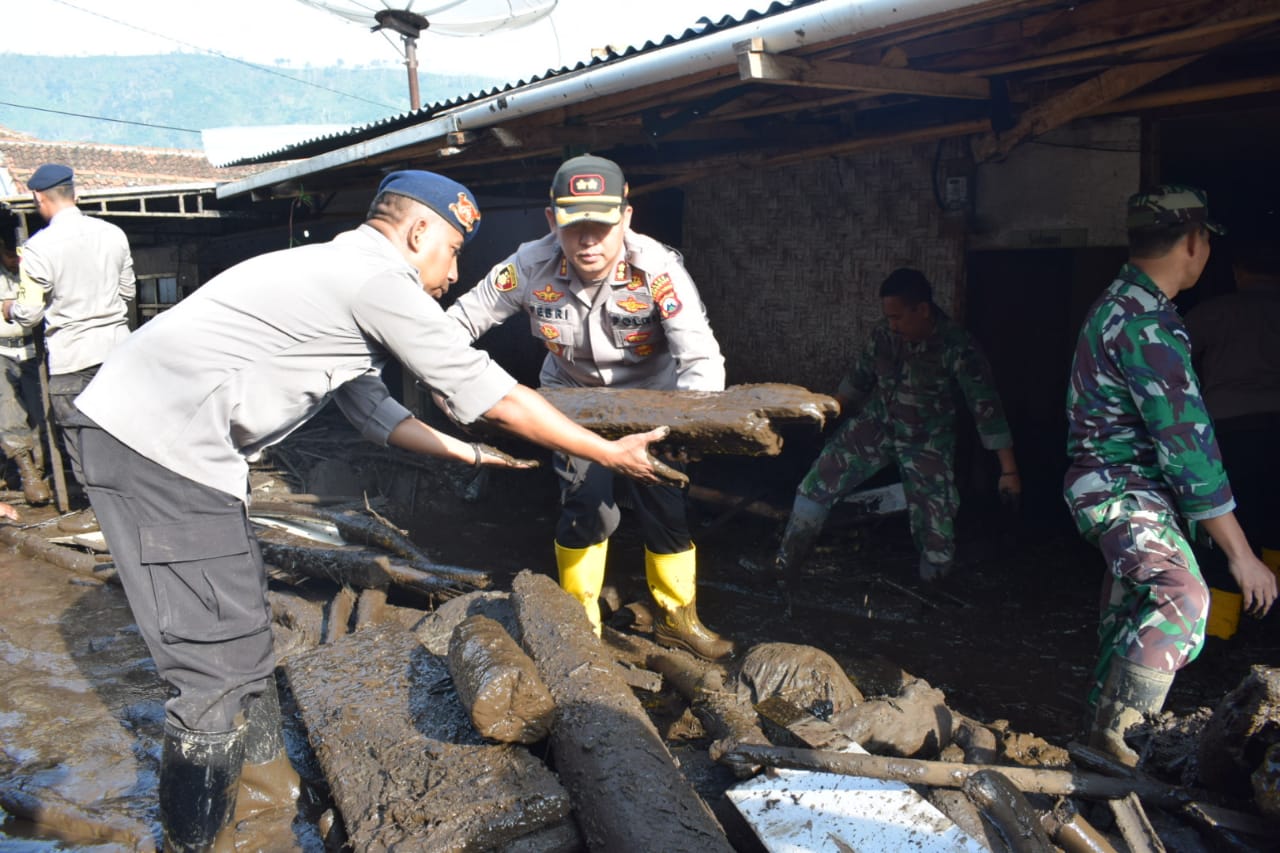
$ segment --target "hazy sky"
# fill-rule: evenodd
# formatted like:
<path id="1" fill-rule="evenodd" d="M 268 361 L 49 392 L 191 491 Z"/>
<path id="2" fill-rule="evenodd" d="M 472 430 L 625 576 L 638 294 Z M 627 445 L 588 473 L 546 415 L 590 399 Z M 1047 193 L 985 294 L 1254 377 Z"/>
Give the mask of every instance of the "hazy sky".
<path id="1" fill-rule="evenodd" d="M 260 64 L 302 66 L 401 64 L 403 43 L 397 34 L 370 32 L 368 28 L 294 0 L 10 0 L 4 4 L 5 52 L 52 55 L 150 54 L 210 51 Z M 591 47 L 638 44 L 687 29 L 703 14 L 717 20 L 725 14 L 739 16 L 751 8 L 767 8 L 769 0 L 560 0 L 551 16 L 521 29 L 477 37 L 452 37 L 425 32 L 416 46 L 421 73 L 472 73 L 509 79 L 528 76 L 588 59 Z M 407 6 L 420 14 L 444 6 L 449 0 L 327 0 L 334 5 L 360 7 Z M 452 16 L 465 16 L 467 8 L 494 8 L 505 0 L 467 0 L 457 8 L 437 14 L 442 24 Z"/>

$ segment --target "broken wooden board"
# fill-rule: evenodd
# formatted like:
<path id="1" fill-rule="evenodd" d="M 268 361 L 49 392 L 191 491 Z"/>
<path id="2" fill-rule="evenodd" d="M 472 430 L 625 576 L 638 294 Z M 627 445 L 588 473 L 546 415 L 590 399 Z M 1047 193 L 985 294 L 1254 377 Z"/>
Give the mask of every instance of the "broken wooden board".
<path id="1" fill-rule="evenodd" d="M 569 418 L 588 429 L 611 439 L 668 425 L 671 434 L 663 443 L 703 455 L 775 456 L 781 452 L 783 440 L 778 428 L 799 424 L 820 430 L 828 419 L 838 414 L 839 406 L 834 398 L 807 390 L 801 386 L 777 383 L 734 385 L 721 392 L 593 388 L 541 388 L 540 393 Z"/>
<path id="2" fill-rule="evenodd" d="M 283 666 L 317 757 L 341 813 L 352 849 L 502 850 L 525 836 L 563 823 L 570 813 L 569 797 L 549 769 L 522 747 L 482 745 L 453 692 L 444 662 L 424 649 L 411 631 L 394 623 L 381 623 L 298 655 Z"/>
<path id="3" fill-rule="evenodd" d="M 989 848 L 963 831 L 947 816 L 905 783 L 811 771 L 771 770 L 728 790 L 726 795 L 770 853 L 844 853 L 855 850 L 861 853 L 896 853 L 901 850 L 946 853 L 981 853 Z M 774 697 L 757 706 L 766 721 L 806 746 L 866 755 L 867 751 L 830 725 L 806 713 L 799 713 Z"/>

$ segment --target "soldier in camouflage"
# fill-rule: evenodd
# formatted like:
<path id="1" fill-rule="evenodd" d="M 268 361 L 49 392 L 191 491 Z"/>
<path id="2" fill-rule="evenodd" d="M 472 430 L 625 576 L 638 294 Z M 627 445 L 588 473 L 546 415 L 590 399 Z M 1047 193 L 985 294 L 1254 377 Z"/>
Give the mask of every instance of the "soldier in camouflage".
<path id="1" fill-rule="evenodd" d="M 835 503 L 888 464 L 896 463 L 902 479 L 914 542 L 920 555 L 919 569 L 922 580 L 933 581 L 950 573 L 954 558 L 954 522 L 959 502 L 953 471 L 957 386 L 962 393 L 977 424 L 983 446 L 996 452 L 1002 465 L 998 488 L 1007 496 L 1020 495 L 1021 487 L 1012 447 L 1012 438 L 986 360 L 969 333 L 954 323 L 932 301 L 932 286 L 920 271 L 904 268 L 895 271 L 881 284 L 882 307 L 887 323 L 876 330 L 836 393 L 843 411 L 853 413 L 827 444 L 799 486 L 775 564 L 785 594 Z"/>
<path id="2" fill-rule="evenodd" d="M 1263 615 L 1277 598 L 1276 578 L 1250 549 L 1232 511 L 1235 503 L 1191 362 L 1188 335 L 1171 299 L 1196 284 L 1210 255 L 1210 233 L 1223 233 L 1208 217 L 1206 194 L 1194 188 L 1169 185 L 1130 198 L 1128 207 L 1129 261 L 1088 313 L 1076 346 L 1067 399 L 1069 468 L 1064 483 L 1065 496 L 1081 534 L 1100 548 L 1108 568 L 1102 591 L 1099 657 L 1088 702 L 1095 708 L 1089 743 L 1132 767 L 1139 756 L 1125 744 L 1124 734 L 1132 725 L 1161 708 L 1176 672 L 1196 657 L 1203 645 L 1209 595 L 1179 521 L 1184 519 L 1203 528 L 1226 555 L 1249 612 Z"/>

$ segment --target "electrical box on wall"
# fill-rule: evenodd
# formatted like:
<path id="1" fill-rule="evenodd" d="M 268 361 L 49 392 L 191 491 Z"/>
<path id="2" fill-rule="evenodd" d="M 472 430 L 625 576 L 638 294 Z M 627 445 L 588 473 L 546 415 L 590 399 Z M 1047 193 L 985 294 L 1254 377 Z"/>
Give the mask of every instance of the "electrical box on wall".
<path id="1" fill-rule="evenodd" d="M 949 212 L 963 212 L 969 208 L 970 182 L 968 175 L 946 176 L 943 186 L 943 208 Z"/>

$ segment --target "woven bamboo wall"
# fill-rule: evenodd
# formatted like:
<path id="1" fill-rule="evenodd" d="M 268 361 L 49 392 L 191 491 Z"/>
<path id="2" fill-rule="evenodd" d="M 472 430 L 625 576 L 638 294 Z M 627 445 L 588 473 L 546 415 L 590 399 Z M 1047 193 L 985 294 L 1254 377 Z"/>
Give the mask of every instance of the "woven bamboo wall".
<path id="1" fill-rule="evenodd" d="M 934 284 L 936 301 L 950 312 L 962 274 L 963 237 L 943 235 L 943 216 L 934 200 L 931 173 L 934 146 L 922 144 L 701 182 L 686 189 L 683 249 L 688 267 L 707 304 L 709 316 L 726 357 L 730 384 L 753 382 L 790 382 L 828 393 L 834 391 L 849 360 L 881 317 L 878 289 L 885 276 L 900 265 L 920 268 Z"/>

